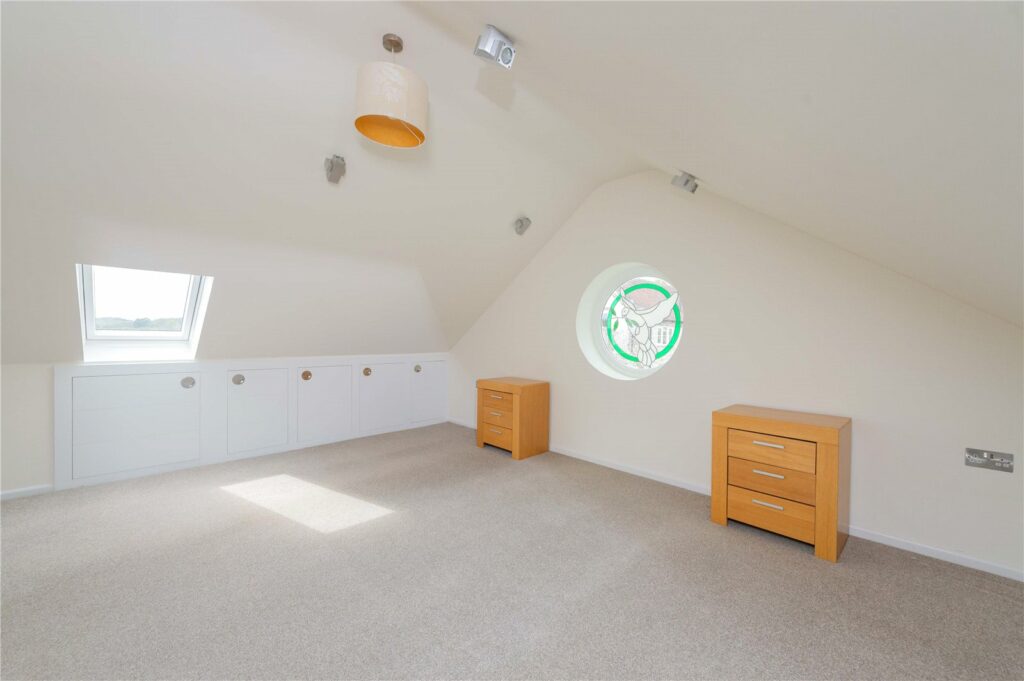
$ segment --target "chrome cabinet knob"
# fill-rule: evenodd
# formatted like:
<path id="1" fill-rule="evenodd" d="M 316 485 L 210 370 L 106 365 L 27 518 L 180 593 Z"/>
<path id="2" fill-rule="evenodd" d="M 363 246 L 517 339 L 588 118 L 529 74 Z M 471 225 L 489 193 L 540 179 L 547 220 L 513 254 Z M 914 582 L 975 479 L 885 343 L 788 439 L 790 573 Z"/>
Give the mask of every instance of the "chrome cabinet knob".
<path id="1" fill-rule="evenodd" d="M 232 383 L 236 385 L 243 385 L 246 379 L 245 379 L 244 375 L 240 374 L 235 374 L 232 379 Z"/>
<path id="2" fill-rule="evenodd" d="M 304 370 L 301 374 L 301 376 L 302 380 L 307 381 L 311 380 L 312 376 L 312 372 L 308 370 Z"/>
<path id="3" fill-rule="evenodd" d="M 372 369 L 369 367 L 365 367 L 362 372 L 364 376 L 370 376 L 372 373 Z"/>
<path id="4" fill-rule="evenodd" d="M 417 364 L 414 367 L 414 372 L 419 373 L 423 370 L 422 369 L 421 365 Z"/>
<path id="5" fill-rule="evenodd" d="M 190 376 L 182 378 L 180 382 L 181 386 L 186 389 L 190 389 L 194 386 L 196 382 L 194 378 Z"/>

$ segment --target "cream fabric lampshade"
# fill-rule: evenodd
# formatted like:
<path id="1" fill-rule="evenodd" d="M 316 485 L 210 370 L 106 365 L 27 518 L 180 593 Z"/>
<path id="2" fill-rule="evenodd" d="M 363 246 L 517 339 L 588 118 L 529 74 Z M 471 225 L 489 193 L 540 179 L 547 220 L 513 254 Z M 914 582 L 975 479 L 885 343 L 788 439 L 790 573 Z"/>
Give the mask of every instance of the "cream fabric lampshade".
<path id="1" fill-rule="evenodd" d="M 359 67 L 356 86 L 356 114 L 354 123 L 357 130 L 370 140 L 388 146 L 405 148 L 421 146 L 425 141 L 428 111 L 428 90 L 425 82 L 410 70 L 397 64 L 388 62 L 370 62 Z"/>

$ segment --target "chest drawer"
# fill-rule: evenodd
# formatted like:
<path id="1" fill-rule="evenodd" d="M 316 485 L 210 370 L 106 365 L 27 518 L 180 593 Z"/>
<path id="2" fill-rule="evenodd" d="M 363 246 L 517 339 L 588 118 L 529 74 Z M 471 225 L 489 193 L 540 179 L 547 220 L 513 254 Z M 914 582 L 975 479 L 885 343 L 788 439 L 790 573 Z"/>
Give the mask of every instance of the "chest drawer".
<path id="1" fill-rule="evenodd" d="M 754 491 L 763 492 L 776 496 L 810 505 L 815 504 L 815 476 L 811 474 L 731 457 L 728 464 L 728 484 Z"/>
<path id="2" fill-rule="evenodd" d="M 816 443 L 734 429 L 728 429 L 728 456 L 812 474 L 815 472 Z"/>
<path id="3" fill-rule="evenodd" d="M 729 485 L 728 489 L 727 512 L 729 518 L 765 529 L 801 541 L 813 544 L 815 540 L 815 507 L 766 494 L 760 493 Z"/>
<path id="4" fill-rule="evenodd" d="M 512 429 L 501 427 L 485 423 L 478 428 L 481 438 L 484 443 L 489 444 L 505 449 L 512 450 Z"/>
<path id="5" fill-rule="evenodd" d="M 507 411 L 511 411 L 512 407 L 513 397 L 511 393 L 501 392 L 487 389 L 483 389 L 483 405 L 486 407 L 490 406 Z"/>
<path id="6" fill-rule="evenodd" d="M 478 418 L 480 423 L 490 424 L 504 427 L 505 428 L 512 428 L 512 412 L 484 405 L 481 409 Z"/>

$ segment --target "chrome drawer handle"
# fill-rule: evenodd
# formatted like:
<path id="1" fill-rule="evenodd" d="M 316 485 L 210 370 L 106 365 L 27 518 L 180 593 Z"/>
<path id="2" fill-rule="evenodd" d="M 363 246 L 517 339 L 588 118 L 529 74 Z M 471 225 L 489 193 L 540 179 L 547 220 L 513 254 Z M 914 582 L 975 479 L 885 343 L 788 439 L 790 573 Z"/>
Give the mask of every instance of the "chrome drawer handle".
<path id="1" fill-rule="evenodd" d="M 491 432 L 493 432 L 497 434 L 502 434 L 503 431 L 497 429 L 491 428 Z"/>
<path id="2" fill-rule="evenodd" d="M 779 449 L 785 449 L 784 445 L 777 444 L 763 441 L 753 440 L 751 444 L 767 447 Z"/>
<path id="3" fill-rule="evenodd" d="M 773 473 L 757 469 L 752 469 L 753 473 L 760 475 L 777 479 L 784 480 L 786 476 L 782 475 Z"/>
<path id="4" fill-rule="evenodd" d="M 189 376 L 181 379 L 180 384 L 184 389 L 190 389 L 194 386 L 196 382 L 194 378 Z"/>
<path id="5" fill-rule="evenodd" d="M 499 400 L 503 399 L 503 397 L 499 395 L 490 394 L 489 397 L 492 399 Z"/>
<path id="6" fill-rule="evenodd" d="M 502 413 L 500 412 L 493 411 L 489 413 L 494 416 L 502 416 Z"/>
<path id="7" fill-rule="evenodd" d="M 774 509 L 774 510 L 783 511 L 784 507 L 783 506 L 762 501 L 755 499 L 751 499 L 751 502 L 758 505 Z"/>
<path id="8" fill-rule="evenodd" d="M 235 374 L 232 379 L 232 383 L 236 385 L 241 385 L 245 383 L 245 376 L 241 374 Z"/>

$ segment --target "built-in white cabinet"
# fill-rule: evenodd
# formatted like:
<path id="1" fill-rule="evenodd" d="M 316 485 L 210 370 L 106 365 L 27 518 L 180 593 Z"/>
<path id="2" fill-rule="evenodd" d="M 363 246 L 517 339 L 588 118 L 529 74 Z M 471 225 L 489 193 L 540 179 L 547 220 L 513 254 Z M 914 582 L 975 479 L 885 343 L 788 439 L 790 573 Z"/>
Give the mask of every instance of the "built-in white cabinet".
<path id="1" fill-rule="evenodd" d="M 197 460 L 200 456 L 200 388 L 198 377 L 188 372 L 74 377 L 72 381 L 71 477 L 76 480 Z"/>
<path id="2" fill-rule="evenodd" d="M 244 369 L 230 370 L 226 373 L 227 389 L 227 451 L 231 455 L 270 448 L 286 444 L 288 440 L 289 399 L 288 394 L 288 368 L 271 368 L 267 369 Z"/>
<path id="3" fill-rule="evenodd" d="M 279 452 L 442 422 L 447 417 L 447 374 L 444 354 L 341 356 L 137 364 L 58 364 L 54 371 L 54 482 L 58 489 Z"/>
<path id="4" fill-rule="evenodd" d="M 413 365 L 413 370 L 411 381 L 412 421 L 415 423 L 440 421 L 444 419 L 447 413 L 447 377 L 444 361 L 422 361 Z"/>
<path id="5" fill-rule="evenodd" d="M 409 383 L 413 365 L 404 362 L 386 363 L 363 364 L 358 377 L 359 411 L 360 434 L 368 434 L 397 429 L 406 426 L 411 420 Z"/>
<path id="6" fill-rule="evenodd" d="M 353 437 L 353 366 L 341 366 L 309 366 L 299 367 L 296 378 L 297 406 L 297 442 L 305 444 L 339 441 Z"/>

